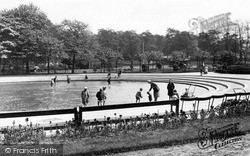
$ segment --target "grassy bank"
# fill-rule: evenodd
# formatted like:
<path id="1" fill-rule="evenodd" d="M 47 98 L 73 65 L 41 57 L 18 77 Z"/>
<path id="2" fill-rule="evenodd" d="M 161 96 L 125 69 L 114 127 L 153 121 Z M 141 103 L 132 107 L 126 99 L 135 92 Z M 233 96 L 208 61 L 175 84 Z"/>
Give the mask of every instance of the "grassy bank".
<path id="1" fill-rule="evenodd" d="M 179 145 L 198 141 L 198 133 L 199 129 L 208 127 L 209 126 L 213 128 L 217 128 L 233 123 L 240 122 L 239 131 L 246 132 L 250 131 L 250 116 L 245 116 L 242 118 L 220 119 L 216 119 L 213 123 L 208 123 L 206 120 L 202 125 L 199 120 L 193 121 L 189 121 L 179 127 L 175 129 L 166 129 L 148 130 L 143 132 L 133 131 L 124 132 L 120 132 L 116 135 L 107 137 L 105 136 L 83 138 L 78 140 L 64 142 L 64 155 L 95 155 L 117 153 L 131 151 L 135 150 L 146 149 L 150 148 L 171 146 L 175 145 Z"/>

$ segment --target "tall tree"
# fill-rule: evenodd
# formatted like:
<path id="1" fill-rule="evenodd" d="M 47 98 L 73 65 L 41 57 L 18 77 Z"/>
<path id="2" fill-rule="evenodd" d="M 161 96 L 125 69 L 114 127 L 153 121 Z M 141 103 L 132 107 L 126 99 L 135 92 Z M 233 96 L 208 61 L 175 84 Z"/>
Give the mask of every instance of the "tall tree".
<path id="1" fill-rule="evenodd" d="M 1 58 L 3 58 L 7 59 L 9 54 L 12 52 L 13 52 L 14 48 L 16 45 L 15 40 L 18 35 L 19 35 L 15 30 L 14 32 L 13 28 L 12 28 L 10 23 L 14 22 L 13 21 L 12 19 L 7 19 L 3 17 L 0 14 L 0 65 L 2 60 Z M 4 68 L 3 66 L 3 70 L 4 72 Z"/>
<path id="2" fill-rule="evenodd" d="M 133 66 L 135 58 L 136 58 L 137 54 L 140 50 L 140 43 L 141 41 L 138 35 L 139 34 L 137 34 L 133 31 L 128 31 L 124 32 L 122 36 L 123 38 L 124 44 L 124 48 L 125 46 L 123 53 L 124 58 L 130 61 L 131 63 L 131 70 L 133 70 Z"/>
<path id="3" fill-rule="evenodd" d="M 203 32 L 199 34 L 198 39 L 198 48 L 200 49 L 196 49 L 199 51 L 196 51 L 195 55 L 200 52 L 202 51 L 206 51 L 210 53 L 212 57 L 213 63 L 213 69 L 215 64 L 216 64 L 217 56 L 218 51 L 221 49 L 220 43 L 221 37 L 220 39 L 221 33 L 219 31 L 213 30 L 209 30 L 207 33 Z"/>
<path id="4" fill-rule="evenodd" d="M 188 32 L 184 31 L 181 32 L 177 30 L 171 29 L 169 28 L 165 37 L 165 45 L 163 49 L 163 53 L 166 55 L 171 55 L 173 51 L 181 51 L 185 53 L 186 57 L 189 57 L 192 53 L 193 51 L 196 47 L 196 45 L 194 41 L 196 40 L 196 37 Z"/>
<path id="5" fill-rule="evenodd" d="M 49 19 L 47 17 L 45 13 L 44 13 L 37 7 L 32 4 L 28 4 L 30 5 L 21 5 L 17 8 L 2 11 L 2 16 L 8 19 L 15 19 L 15 23 L 14 21 L 11 26 L 19 33 L 18 39 L 16 41 L 17 45 L 15 51 L 15 55 L 23 56 L 25 60 L 26 64 L 26 73 L 29 73 L 30 63 L 37 55 L 38 48 L 39 42 L 39 38 L 43 35 L 43 31 L 46 30 L 51 23 Z"/>
<path id="6" fill-rule="evenodd" d="M 72 56 L 72 73 L 74 73 L 75 67 L 76 56 L 81 53 L 84 53 L 88 47 L 88 44 L 89 46 L 91 40 L 90 39 L 91 33 L 88 29 L 88 25 L 76 20 L 72 21 L 68 20 L 64 20 L 61 25 L 61 37 L 64 42 L 64 43 L 66 50 L 66 51 L 71 58 Z"/>
<path id="7" fill-rule="evenodd" d="M 114 50 L 118 50 L 119 48 L 118 37 L 117 33 L 113 30 L 100 29 L 98 32 L 97 36 L 98 44 L 99 42 L 100 46 L 110 48 Z"/>

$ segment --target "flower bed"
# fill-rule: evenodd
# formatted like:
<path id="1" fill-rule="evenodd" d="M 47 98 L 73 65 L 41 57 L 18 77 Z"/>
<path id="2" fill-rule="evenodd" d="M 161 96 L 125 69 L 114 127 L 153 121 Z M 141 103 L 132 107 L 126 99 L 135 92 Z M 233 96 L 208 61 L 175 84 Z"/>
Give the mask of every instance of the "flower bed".
<path id="1" fill-rule="evenodd" d="M 52 123 L 50 129 L 45 129 L 38 124 L 32 125 L 32 124 L 24 126 L 24 125 L 15 126 L 13 121 L 13 126 L 3 129 L 2 132 L 3 137 L 1 139 L 1 144 L 38 144 L 46 142 L 53 143 L 63 143 L 65 146 L 65 150 L 66 155 L 75 154 L 79 153 L 79 155 L 83 153 L 91 154 L 103 154 L 134 150 L 149 148 L 154 147 L 159 147 L 197 141 L 198 137 L 197 133 L 200 128 L 204 127 L 204 125 L 214 127 L 237 121 L 242 121 L 241 126 L 243 131 L 250 131 L 249 119 L 250 105 L 249 100 L 227 100 L 213 110 L 215 110 L 214 118 L 210 119 L 212 112 L 203 112 L 203 114 L 198 115 L 195 111 L 191 111 L 187 116 L 182 110 L 179 116 L 177 116 L 172 112 L 165 112 L 165 114 L 160 115 L 156 113 L 150 114 L 143 114 L 134 118 L 129 118 L 123 119 L 123 115 L 114 114 L 114 117 L 105 117 L 99 121 L 95 119 L 92 121 L 82 121 L 80 125 L 72 121 L 68 121 L 61 125 L 57 125 L 53 128 Z"/>

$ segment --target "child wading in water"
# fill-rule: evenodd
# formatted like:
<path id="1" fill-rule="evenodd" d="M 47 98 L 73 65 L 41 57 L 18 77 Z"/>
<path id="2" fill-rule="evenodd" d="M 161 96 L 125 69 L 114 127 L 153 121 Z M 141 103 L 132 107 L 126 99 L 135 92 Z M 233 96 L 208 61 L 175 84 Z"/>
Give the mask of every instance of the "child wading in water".
<path id="1" fill-rule="evenodd" d="M 54 86 L 54 79 L 51 79 L 50 86 L 51 84 L 52 90 Z"/>
<path id="2" fill-rule="evenodd" d="M 147 92 L 149 101 L 150 103 L 152 100 L 152 94 L 149 92 Z"/>
<path id="3" fill-rule="evenodd" d="M 67 76 L 67 83 L 70 83 L 71 77 L 70 79 L 68 74 Z"/>
<path id="4" fill-rule="evenodd" d="M 139 102 L 140 104 L 140 100 L 142 97 L 141 93 L 143 89 L 141 87 L 140 90 L 137 92 L 135 98 L 136 96 L 136 103 Z"/>
<path id="5" fill-rule="evenodd" d="M 100 89 L 97 93 L 96 95 L 97 99 L 98 103 L 97 101 L 98 106 L 102 106 L 103 98 L 102 93 L 102 89 Z"/>
<path id="6" fill-rule="evenodd" d="M 110 86 L 111 82 L 111 77 L 109 77 L 107 81 L 109 86 Z"/>

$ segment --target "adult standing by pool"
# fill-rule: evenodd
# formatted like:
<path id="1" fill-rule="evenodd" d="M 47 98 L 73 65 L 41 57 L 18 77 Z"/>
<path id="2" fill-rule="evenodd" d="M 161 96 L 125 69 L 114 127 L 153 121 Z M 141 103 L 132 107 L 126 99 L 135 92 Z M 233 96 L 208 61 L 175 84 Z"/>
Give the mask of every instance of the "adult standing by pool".
<path id="1" fill-rule="evenodd" d="M 159 93 L 160 89 L 157 85 L 158 84 L 156 84 L 150 80 L 148 80 L 148 82 L 150 85 L 149 93 L 153 88 L 153 93 L 155 101 L 157 101 L 158 97 L 159 97 Z"/>
<path id="2" fill-rule="evenodd" d="M 89 94 L 86 86 L 83 91 L 81 93 L 82 103 L 84 106 L 85 108 L 87 104 L 88 104 L 89 100 Z"/>
<path id="3" fill-rule="evenodd" d="M 169 99 L 172 98 L 174 89 L 175 89 L 175 86 L 172 80 L 173 79 L 169 79 L 169 82 L 167 86 L 168 93 Z"/>

